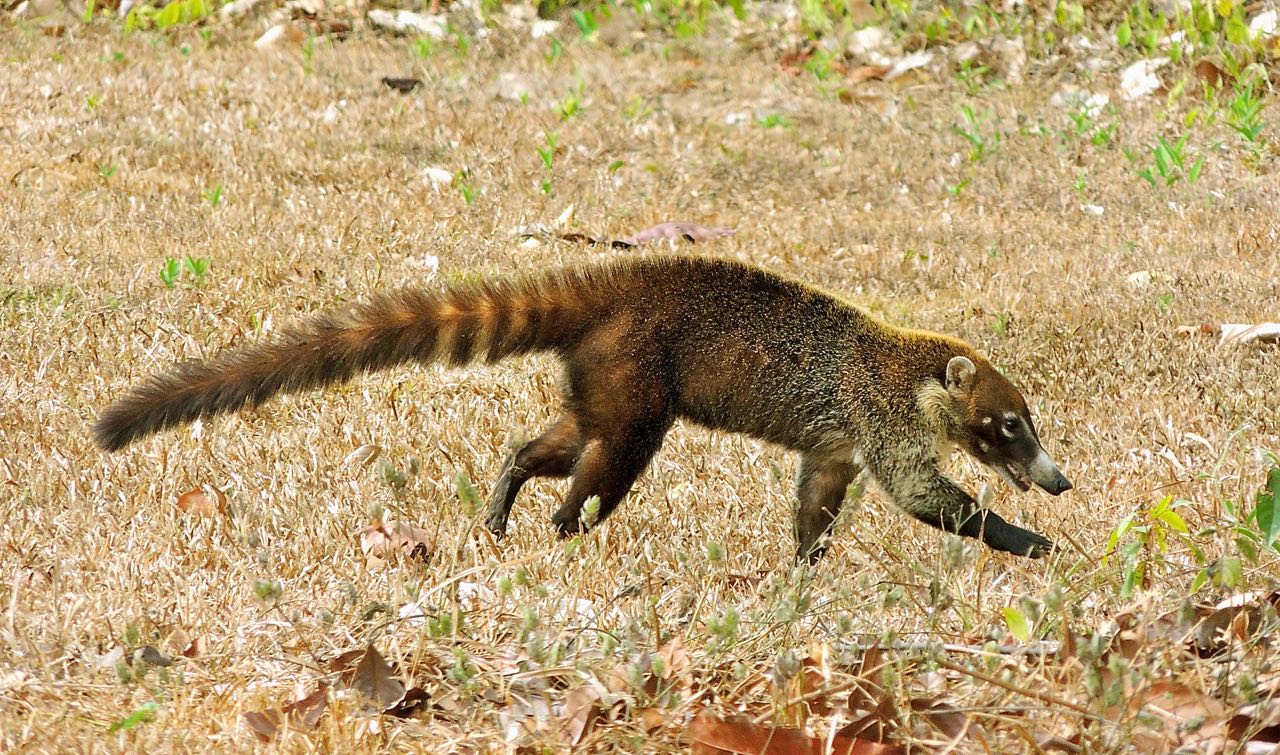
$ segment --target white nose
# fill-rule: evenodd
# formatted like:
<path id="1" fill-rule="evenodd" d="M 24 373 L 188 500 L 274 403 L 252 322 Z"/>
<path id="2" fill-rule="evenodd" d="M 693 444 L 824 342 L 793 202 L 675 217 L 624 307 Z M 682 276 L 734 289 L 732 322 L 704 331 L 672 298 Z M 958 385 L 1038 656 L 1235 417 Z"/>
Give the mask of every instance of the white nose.
<path id="1" fill-rule="evenodd" d="M 1046 452 L 1041 449 L 1039 453 L 1028 469 L 1028 476 L 1035 484 L 1051 494 L 1056 496 L 1073 488 L 1072 484 L 1060 471 Z"/>

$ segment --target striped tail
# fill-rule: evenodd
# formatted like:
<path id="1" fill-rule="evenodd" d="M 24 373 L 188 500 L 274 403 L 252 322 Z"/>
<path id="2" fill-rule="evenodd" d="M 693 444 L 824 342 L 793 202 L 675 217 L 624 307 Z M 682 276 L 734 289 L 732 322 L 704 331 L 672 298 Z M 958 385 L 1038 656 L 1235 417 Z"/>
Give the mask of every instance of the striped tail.
<path id="1" fill-rule="evenodd" d="M 182 363 L 168 373 L 152 377 L 106 408 L 93 427 L 94 440 L 104 450 L 117 450 L 149 434 L 194 420 L 257 406 L 278 393 L 299 391 L 347 381 L 356 375 L 405 363 L 441 361 L 457 366 L 480 359 L 491 362 L 513 355 L 571 347 L 604 312 L 597 311 L 605 300 L 593 289 L 590 272 L 556 274 L 534 281 L 483 283 L 436 292 L 409 290 L 375 296 L 371 301 L 344 311 L 322 313 L 292 326 L 262 343 L 222 353 L 207 361 Z"/>

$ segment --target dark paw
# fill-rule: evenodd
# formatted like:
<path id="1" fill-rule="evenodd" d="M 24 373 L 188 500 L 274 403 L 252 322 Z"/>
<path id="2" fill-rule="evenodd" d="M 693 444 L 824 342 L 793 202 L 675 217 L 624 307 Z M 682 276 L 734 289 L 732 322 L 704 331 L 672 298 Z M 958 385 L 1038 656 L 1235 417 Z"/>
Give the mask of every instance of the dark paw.
<path id="1" fill-rule="evenodd" d="M 508 523 L 508 518 L 501 512 L 492 512 L 486 521 L 486 527 L 495 538 L 500 539 L 505 536 Z"/>
<path id="2" fill-rule="evenodd" d="M 1006 524 L 997 537 L 991 533 L 986 540 L 987 544 L 994 549 L 1036 559 L 1049 554 L 1055 549 L 1053 542 L 1037 533 L 1014 526 Z"/>
<path id="3" fill-rule="evenodd" d="M 578 517 L 563 517 L 558 513 L 551 518 L 558 535 L 562 539 L 567 539 L 580 534 L 584 534 L 586 530 L 585 526 Z"/>

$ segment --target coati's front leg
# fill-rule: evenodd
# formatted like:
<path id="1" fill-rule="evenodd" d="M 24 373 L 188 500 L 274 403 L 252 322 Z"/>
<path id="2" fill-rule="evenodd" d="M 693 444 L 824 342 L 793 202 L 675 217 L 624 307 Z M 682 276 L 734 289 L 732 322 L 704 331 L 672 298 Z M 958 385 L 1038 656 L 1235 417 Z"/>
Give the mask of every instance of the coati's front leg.
<path id="1" fill-rule="evenodd" d="M 1039 534 L 1013 525 L 992 511 L 978 507 L 976 501 L 952 480 L 941 473 L 932 460 L 918 465 L 897 465 L 890 467 L 869 461 L 869 465 L 880 486 L 891 496 L 897 505 L 921 521 L 945 531 L 967 537 L 979 538 L 992 549 L 1038 559 L 1055 548 L 1051 541 Z"/>
<path id="2" fill-rule="evenodd" d="M 571 416 L 566 416 L 541 435 L 511 454 L 505 462 L 489 502 L 486 526 L 497 538 L 504 535 L 514 502 L 523 484 L 534 477 L 562 478 L 570 475 L 582 449 L 582 441 L 577 421 Z"/>
<path id="3" fill-rule="evenodd" d="M 829 532 L 843 504 L 848 487 L 857 477 L 862 468 L 847 459 L 834 459 L 822 455 L 807 453 L 801 457 L 799 474 L 798 497 L 794 524 L 797 547 L 797 559 L 814 563 L 824 555 L 827 548 L 825 542 L 820 544 L 820 540 Z"/>

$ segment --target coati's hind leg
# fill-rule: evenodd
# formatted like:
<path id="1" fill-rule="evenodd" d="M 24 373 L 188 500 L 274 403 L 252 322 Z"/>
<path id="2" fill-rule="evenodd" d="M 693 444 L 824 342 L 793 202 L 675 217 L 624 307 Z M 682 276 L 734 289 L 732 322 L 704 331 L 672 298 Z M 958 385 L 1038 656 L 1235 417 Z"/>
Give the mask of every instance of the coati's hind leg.
<path id="1" fill-rule="evenodd" d="M 806 560 L 812 564 L 822 557 L 827 548 L 823 538 L 831 528 L 843 504 L 848 486 L 857 478 L 862 468 L 850 460 L 838 459 L 811 454 L 804 454 L 800 465 L 797 507 L 795 513 L 795 532 L 797 547 L 797 560 Z"/>
<path id="2" fill-rule="evenodd" d="M 582 449 L 582 441 L 577 421 L 571 416 L 566 416 L 541 435 L 511 454 L 505 462 L 489 502 L 486 526 L 497 538 L 504 535 L 514 502 L 523 484 L 534 477 L 564 478 L 570 475 Z"/>
<path id="3" fill-rule="evenodd" d="M 586 530 L 587 526 L 581 519 L 583 505 L 591 496 L 598 496 L 600 504 L 596 522 L 603 521 L 620 503 L 661 445 L 665 434 L 671 423 L 667 420 L 656 420 L 634 424 L 612 431 L 607 437 L 590 439 L 586 444 L 573 472 L 573 481 L 563 504 L 552 518 L 560 537 L 568 537 Z"/>

